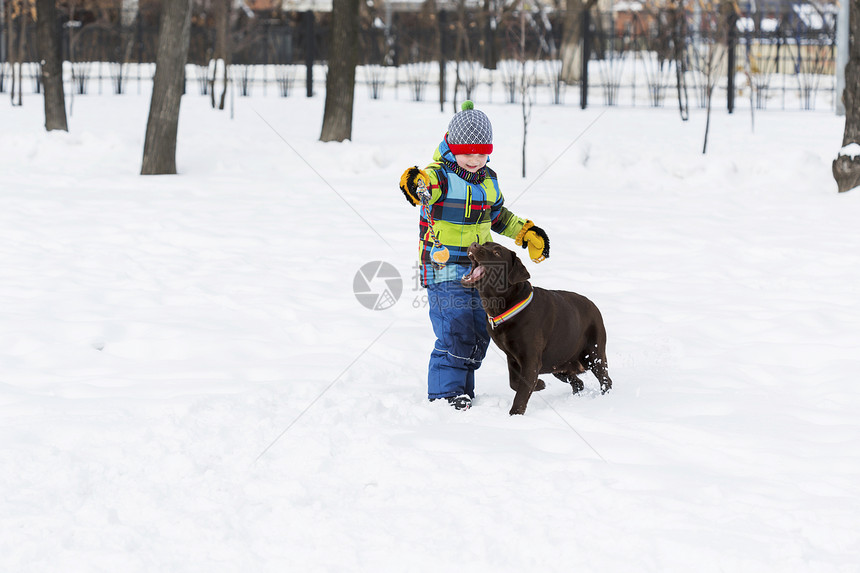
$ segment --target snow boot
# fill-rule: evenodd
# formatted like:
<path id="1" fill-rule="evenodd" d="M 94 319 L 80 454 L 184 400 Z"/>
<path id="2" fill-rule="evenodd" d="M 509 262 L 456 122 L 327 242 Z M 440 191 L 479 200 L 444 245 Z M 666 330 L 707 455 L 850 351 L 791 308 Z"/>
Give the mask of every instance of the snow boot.
<path id="1" fill-rule="evenodd" d="M 446 399 L 450 405 L 451 405 L 457 410 L 466 410 L 470 409 L 471 405 L 471 399 L 467 394 L 463 394 L 453 397 L 447 397 Z"/>

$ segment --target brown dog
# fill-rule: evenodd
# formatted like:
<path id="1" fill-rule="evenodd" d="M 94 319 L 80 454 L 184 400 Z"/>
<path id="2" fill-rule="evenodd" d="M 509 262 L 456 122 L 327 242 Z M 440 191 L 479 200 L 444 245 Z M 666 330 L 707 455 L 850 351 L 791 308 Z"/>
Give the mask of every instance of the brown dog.
<path id="1" fill-rule="evenodd" d="M 572 385 L 573 393 L 577 393 L 585 387 L 577 375 L 590 370 L 599 381 L 602 393 L 606 393 L 613 384 L 608 374 L 605 351 L 606 333 L 602 317 L 596 305 L 586 298 L 573 292 L 547 290 L 532 286 L 528 281 L 530 275 L 514 252 L 496 243 L 490 242 L 481 245 L 474 243 L 467 250 L 474 267 L 461 281 L 464 286 L 477 288 L 484 308 L 488 315 L 488 331 L 492 339 L 507 355 L 510 385 L 516 393 L 510 414 L 524 414 L 532 392 L 542 390 L 546 384 L 537 378 L 539 374 L 551 373 L 561 380 Z"/>

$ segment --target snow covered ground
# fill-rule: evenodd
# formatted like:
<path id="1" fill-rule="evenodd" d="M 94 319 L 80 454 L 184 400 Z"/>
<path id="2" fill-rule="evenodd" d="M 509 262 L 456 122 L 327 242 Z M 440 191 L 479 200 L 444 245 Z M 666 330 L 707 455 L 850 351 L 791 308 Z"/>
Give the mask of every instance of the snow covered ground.
<path id="1" fill-rule="evenodd" d="M 414 286 L 417 211 L 407 206 L 395 183 L 406 166 L 427 163 L 452 114 L 433 103 L 369 99 L 359 90 L 352 143 L 319 143 L 323 96 L 237 99 L 234 120 L 195 94 L 183 99 L 178 151 L 179 176 L 139 177 L 148 100 L 147 96 L 77 96 L 69 133 L 44 133 L 41 99 L 30 95 L 21 109 L 0 98 L 0 566 L 3 572 L 440 571 L 857 572 L 860 551 L 860 191 L 838 195 L 829 168 L 841 145 L 843 120 L 825 112 L 759 112 L 753 134 L 748 113 L 714 112 L 708 156 L 701 155 L 705 113 L 695 110 L 686 124 L 674 110 L 535 107 L 528 137 L 528 179 L 520 178 L 521 115 L 518 106 L 477 103 L 493 120 L 497 147 L 492 159 L 510 208 L 548 230 L 553 256 L 541 265 L 527 264 L 536 285 L 579 291 L 598 303 L 606 321 L 613 392 L 600 397 L 590 374 L 582 397 L 551 377 L 522 418 L 507 415 L 512 398 L 503 358 L 494 346 L 478 375 L 476 404 L 467 413 L 425 400 L 427 360 L 434 341 L 422 292 Z M 388 261 L 404 279 L 402 297 L 388 310 L 367 310 L 353 296 L 354 277 L 362 264 Z"/>

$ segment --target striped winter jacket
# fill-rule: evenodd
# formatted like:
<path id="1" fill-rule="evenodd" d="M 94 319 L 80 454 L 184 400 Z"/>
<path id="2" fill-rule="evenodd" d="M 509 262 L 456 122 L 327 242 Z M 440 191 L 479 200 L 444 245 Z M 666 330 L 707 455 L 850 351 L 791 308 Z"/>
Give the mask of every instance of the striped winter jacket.
<path id="1" fill-rule="evenodd" d="M 430 260 L 430 253 L 433 243 L 429 233 L 427 214 L 422 206 L 419 228 L 420 246 L 420 278 L 422 286 L 447 281 L 459 280 L 471 267 L 466 250 L 472 242 L 484 243 L 491 240 L 491 230 L 514 239 L 526 221 L 504 208 L 504 199 L 498 185 L 495 172 L 488 167 L 483 168 L 484 177 L 469 177 L 479 181 L 475 183 L 468 182 L 454 171 L 464 172 L 456 164 L 456 160 L 444 139 L 434 153 L 434 161 L 424 169 L 430 180 L 430 215 L 433 221 L 433 228 L 440 242 L 449 249 L 450 257 L 445 267 L 439 270 L 433 269 Z M 472 175 L 465 171 L 466 178 Z"/>

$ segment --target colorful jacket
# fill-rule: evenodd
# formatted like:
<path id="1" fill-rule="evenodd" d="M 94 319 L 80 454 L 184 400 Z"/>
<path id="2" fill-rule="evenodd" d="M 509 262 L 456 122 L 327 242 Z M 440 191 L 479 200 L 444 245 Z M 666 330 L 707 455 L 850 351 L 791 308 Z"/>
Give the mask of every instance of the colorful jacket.
<path id="1" fill-rule="evenodd" d="M 430 253 L 433 243 L 429 233 L 429 219 L 422 206 L 419 226 L 420 248 L 420 278 L 422 286 L 448 281 L 459 280 L 472 267 L 467 255 L 467 249 L 472 242 L 484 243 L 491 240 L 490 230 L 515 239 L 526 221 L 504 208 L 504 199 L 498 185 L 496 173 L 486 166 L 473 175 L 460 167 L 444 139 L 434 153 L 433 162 L 423 170 L 429 175 L 431 196 L 429 203 L 434 232 L 441 243 L 448 248 L 450 255 L 448 262 L 442 269 L 434 269 L 431 264 Z"/>

